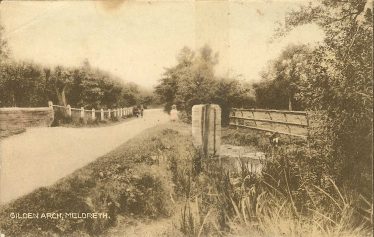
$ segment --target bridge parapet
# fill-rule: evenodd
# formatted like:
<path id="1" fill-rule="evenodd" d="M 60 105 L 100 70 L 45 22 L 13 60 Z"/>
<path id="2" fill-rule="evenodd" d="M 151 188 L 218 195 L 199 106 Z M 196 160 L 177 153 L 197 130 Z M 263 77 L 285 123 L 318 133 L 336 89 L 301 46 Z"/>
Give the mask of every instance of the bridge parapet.
<path id="1" fill-rule="evenodd" d="M 253 109 L 243 109 L 233 108 L 230 114 L 230 125 L 239 128 L 244 128 L 268 132 L 277 133 L 304 138 L 308 138 L 309 118 L 307 111 L 297 111 L 275 110 Z"/>

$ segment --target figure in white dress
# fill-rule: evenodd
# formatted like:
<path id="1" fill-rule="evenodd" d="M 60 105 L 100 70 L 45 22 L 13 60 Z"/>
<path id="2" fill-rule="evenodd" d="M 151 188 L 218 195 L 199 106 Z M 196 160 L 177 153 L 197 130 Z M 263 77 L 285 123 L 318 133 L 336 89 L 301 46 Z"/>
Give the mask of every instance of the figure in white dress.
<path id="1" fill-rule="evenodd" d="M 176 105 L 173 105 L 171 110 L 170 113 L 170 118 L 172 122 L 174 122 L 178 120 L 178 112 L 176 108 Z"/>

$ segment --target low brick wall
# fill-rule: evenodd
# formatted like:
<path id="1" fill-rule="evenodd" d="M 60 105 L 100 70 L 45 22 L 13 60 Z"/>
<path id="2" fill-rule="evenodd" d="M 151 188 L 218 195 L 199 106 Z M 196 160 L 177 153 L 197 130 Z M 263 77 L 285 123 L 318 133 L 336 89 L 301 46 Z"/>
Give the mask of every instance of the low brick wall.
<path id="1" fill-rule="evenodd" d="M 0 130 L 10 130 L 22 128 L 33 127 L 43 127 L 50 126 L 52 123 L 54 114 L 53 113 L 53 109 L 48 107 L 43 107 L 41 108 L 0 108 Z"/>

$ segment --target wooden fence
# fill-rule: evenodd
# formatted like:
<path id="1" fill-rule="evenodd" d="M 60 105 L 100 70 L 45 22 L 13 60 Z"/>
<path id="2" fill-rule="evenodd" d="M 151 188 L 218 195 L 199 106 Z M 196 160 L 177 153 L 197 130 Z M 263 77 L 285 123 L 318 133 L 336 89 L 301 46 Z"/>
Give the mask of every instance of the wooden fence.
<path id="1" fill-rule="evenodd" d="M 105 110 L 103 109 L 97 110 L 93 109 L 89 110 L 83 108 L 85 107 L 77 108 L 73 108 L 72 109 L 70 105 L 65 106 L 55 105 L 50 101 L 49 103 L 49 107 L 54 109 L 52 110 L 57 111 L 63 112 L 66 116 L 71 118 L 73 121 L 77 121 L 81 120 L 85 121 L 89 120 L 93 121 L 98 120 L 108 120 L 112 118 L 124 118 L 133 116 L 133 107 L 118 108 Z"/>
<path id="2" fill-rule="evenodd" d="M 230 125 L 239 128 L 245 128 L 274 133 L 277 133 L 304 138 L 307 138 L 308 134 L 309 120 L 307 112 L 303 111 L 296 111 L 274 110 L 252 109 L 239 109 L 235 108 L 231 110 L 230 119 Z"/>

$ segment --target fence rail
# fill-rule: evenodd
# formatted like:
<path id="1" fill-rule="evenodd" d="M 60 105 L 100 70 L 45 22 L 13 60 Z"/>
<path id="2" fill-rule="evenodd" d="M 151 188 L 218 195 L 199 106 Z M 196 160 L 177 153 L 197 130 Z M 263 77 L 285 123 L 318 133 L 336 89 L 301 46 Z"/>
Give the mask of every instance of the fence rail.
<path id="1" fill-rule="evenodd" d="M 80 120 L 78 119 L 89 120 L 105 120 L 113 118 L 123 118 L 133 116 L 133 107 L 118 108 L 105 110 L 103 109 L 97 110 L 93 109 L 89 110 L 83 108 L 85 107 L 77 108 L 73 108 L 72 109 L 70 105 L 64 106 L 58 105 L 54 105 L 50 100 L 49 103 L 49 107 L 56 111 L 61 111 L 65 113 L 66 115 L 74 120 Z"/>
<path id="2" fill-rule="evenodd" d="M 304 111 L 297 111 L 275 110 L 253 109 L 243 109 L 233 108 L 230 114 L 230 125 L 239 128 L 244 128 L 274 133 L 278 133 L 293 136 L 304 138 L 308 138 L 308 132 L 309 122 L 308 113 Z"/>

